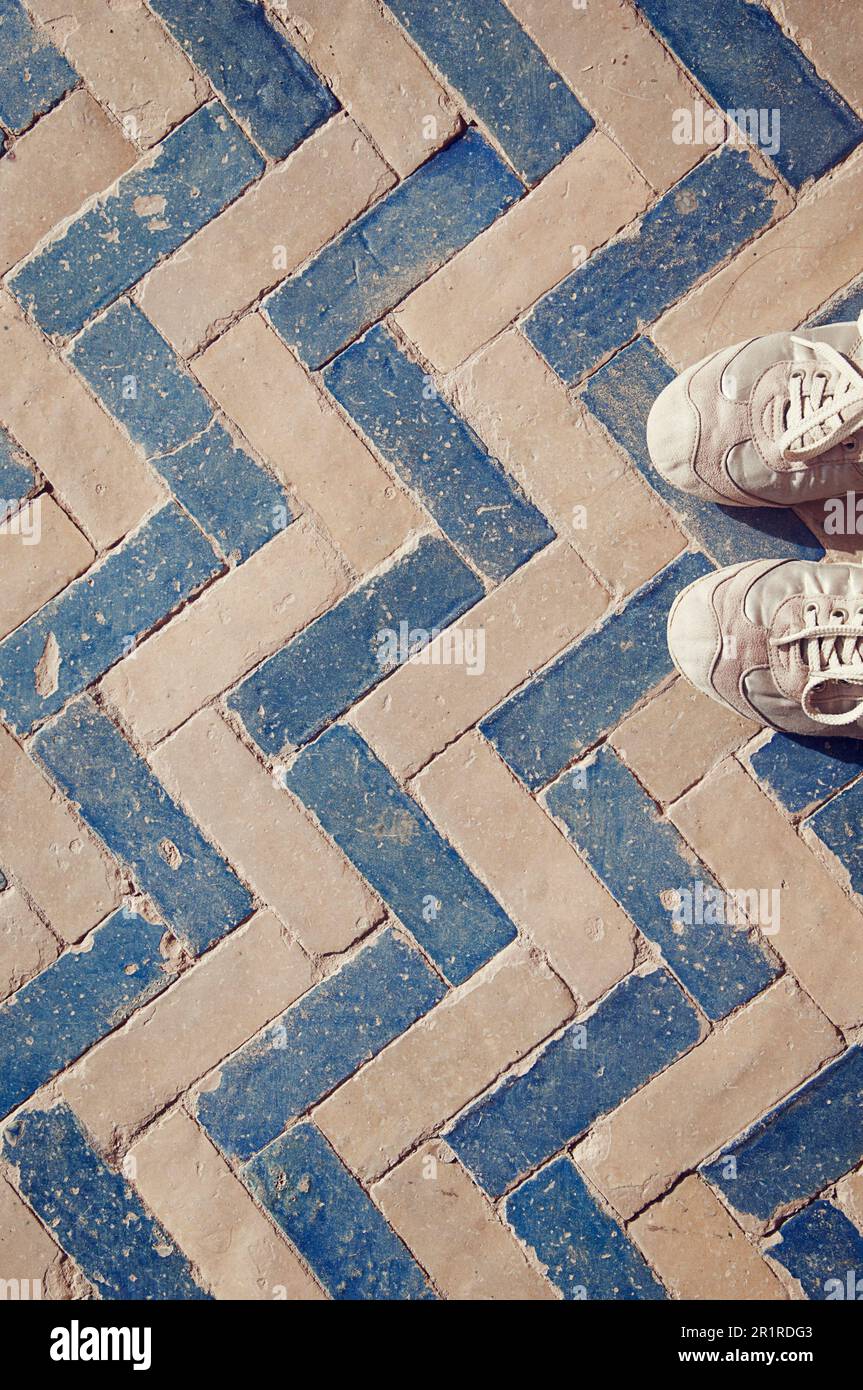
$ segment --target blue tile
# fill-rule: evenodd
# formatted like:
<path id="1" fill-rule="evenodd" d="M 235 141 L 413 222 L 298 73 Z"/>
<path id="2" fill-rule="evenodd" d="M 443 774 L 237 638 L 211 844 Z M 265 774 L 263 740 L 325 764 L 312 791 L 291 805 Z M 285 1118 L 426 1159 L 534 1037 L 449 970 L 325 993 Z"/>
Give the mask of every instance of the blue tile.
<path id="1" fill-rule="evenodd" d="M 547 1267 L 550 1280 L 571 1300 L 663 1300 L 666 1294 L 645 1262 L 618 1225 L 599 1207 L 570 1158 L 561 1157 L 519 1186 L 506 1200 L 506 1218 L 519 1237 L 535 1251 L 541 1263 Z"/>
<path id="2" fill-rule="evenodd" d="M 806 326 L 819 326 L 829 323 L 856 321 L 863 310 L 863 276 L 859 276 L 837 294 L 833 296 L 823 308 L 805 321 Z"/>
<path id="3" fill-rule="evenodd" d="M 771 221 L 776 184 L 754 169 L 745 150 L 725 147 L 700 163 L 641 217 L 636 234 L 623 237 L 602 248 L 540 301 L 523 327 L 529 339 L 564 381 L 573 382 L 655 319 L 712 268 Z"/>
<path id="4" fill-rule="evenodd" d="M 575 1023 L 544 1049 L 527 1073 L 510 1079 L 465 1112 L 445 1138 L 490 1195 L 500 1196 L 517 1178 L 558 1151 L 588 1128 L 602 1114 L 610 1111 L 699 1039 L 698 1017 L 669 973 L 659 970 L 646 976 L 629 975 L 583 1023 Z"/>
<path id="5" fill-rule="evenodd" d="M 854 1046 L 722 1152 L 717 1159 L 703 1168 L 704 1175 L 725 1194 L 730 1204 L 739 1211 L 768 1221 L 782 1205 L 816 1194 L 857 1165 L 863 1152 L 863 1048 Z"/>
<path id="6" fill-rule="evenodd" d="M 160 15 L 197 68 L 203 70 L 238 120 L 244 123 L 260 147 L 273 159 L 283 159 L 340 107 L 338 101 L 284 36 L 270 24 L 261 4 L 247 0 L 154 0 L 151 7 Z"/>
<path id="7" fill-rule="evenodd" d="M 840 793 L 809 817 L 805 823 L 839 859 L 849 876 L 852 889 L 857 893 L 863 893 L 863 840 L 860 833 L 861 816 L 863 812 L 863 784 L 858 781 Z"/>
<path id="8" fill-rule="evenodd" d="M 63 234 L 17 270 L 8 283 L 20 301 L 48 334 L 70 335 L 78 332 L 85 322 L 137 282 L 159 260 L 177 248 L 226 206 L 264 169 L 262 158 L 218 103 L 213 102 L 194 113 L 126 174 L 93 207 L 82 210 Z"/>
<path id="9" fill-rule="evenodd" d="M 304 270 L 290 279 L 264 302 L 266 311 L 275 328 L 310 368 L 319 367 L 395 305 L 457 251 L 469 243 L 523 192 L 523 187 L 494 150 L 471 128 L 413 173 L 319 253 Z"/>
<path id="10" fill-rule="evenodd" d="M 461 0 L 386 0 L 391 9 L 449 84 L 458 90 L 499 143 L 518 172 L 531 184 L 536 183 L 591 131 L 594 122 L 501 0 L 472 0 L 468 6 Z"/>
<path id="11" fill-rule="evenodd" d="M 435 1298 L 419 1266 L 360 1185 L 313 1125 L 304 1123 L 276 1141 L 243 1169 L 246 1183 L 304 1257 L 329 1294 L 336 1300 L 418 1300 Z"/>
<path id="12" fill-rule="evenodd" d="M 332 362 L 323 375 L 331 392 L 408 485 L 415 490 L 443 530 L 484 573 L 497 580 L 505 578 L 554 537 L 554 531 L 540 511 L 528 502 L 512 477 L 487 452 L 476 435 L 446 401 L 429 387 L 421 367 L 406 358 L 383 328 L 378 326 Z"/>
<path id="13" fill-rule="evenodd" d="M 734 922 L 686 922 L 663 904 L 670 892 L 685 890 L 695 896 L 694 882 L 699 881 L 707 898 L 708 912 L 698 911 L 699 917 L 719 915 L 709 909 L 721 900 L 710 895 L 721 890 L 703 865 L 694 864 L 691 851 L 673 826 L 660 819 L 656 806 L 608 746 L 601 748 L 592 764 L 566 775 L 551 787 L 546 798 L 549 810 L 566 825 L 567 834 L 646 937 L 660 945 L 664 959 L 710 1018 L 716 1020 L 759 993 L 779 974 L 778 968 L 746 931 L 736 929 Z"/>
<path id="14" fill-rule="evenodd" d="M 509 765 L 529 787 L 536 790 L 556 776 L 605 731 L 616 724 L 631 707 L 673 670 L 664 635 L 668 613 L 679 590 L 712 568 L 702 556 L 686 552 L 634 594 L 622 611 L 608 618 L 601 627 L 566 652 L 484 720 L 479 727 Z"/>
<path id="15" fill-rule="evenodd" d="M 761 109 L 780 112 L 779 149 L 769 155 L 792 186 L 799 187 L 806 179 L 820 176 L 851 152 L 863 135 L 863 125 L 833 89 L 822 80 L 794 42 L 787 38 L 766 9 L 747 0 L 722 0 L 719 13 L 712 7 L 672 0 L 638 0 L 638 7 L 723 110 Z"/>
<path id="16" fill-rule="evenodd" d="M 87 938 L 88 950 L 66 951 L 52 964 L 27 983 L 0 1010 L 0 1115 L 5 1114 L 32 1094 L 42 1084 L 94 1044 L 101 1037 L 121 1024 L 133 1010 L 171 983 L 159 945 L 165 929 L 129 911 L 120 910 Z"/>
<path id="17" fill-rule="evenodd" d="M 387 930 L 345 963 L 342 968 L 309 991 L 261 1034 L 248 1042 L 222 1067 L 218 1089 L 200 1094 L 197 1116 L 226 1154 L 244 1160 L 263 1149 L 295 1118 L 408 1028 L 444 996 L 445 987 L 415 948 Z"/>
<path id="18" fill-rule="evenodd" d="M 863 743 L 848 738 L 806 737 L 775 733 L 769 741 L 749 756 L 754 773 L 790 812 L 798 813 L 830 796 L 855 778 L 863 767 Z"/>
<path id="19" fill-rule="evenodd" d="M 516 929 L 502 908 L 472 873 L 412 798 L 407 795 L 357 733 L 346 726 L 333 726 L 302 751 L 286 775 L 286 784 L 315 813 L 324 828 L 409 929 L 446 977 L 455 984 L 465 980 L 516 936 Z"/>
<path id="20" fill-rule="evenodd" d="M 193 1279 L 188 1262 L 162 1227 L 152 1219 L 135 1193 L 119 1173 L 109 1169 L 89 1145 L 75 1117 L 64 1104 L 46 1111 L 22 1112 L 4 1133 L 3 1156 L 18 1172 L 19 1189 L 64 1250 L 70 1254 L 104 1299 L 140 1300 L 199 1299 L 206 1296 Z"/>
<path id="21" fill-rule="evenodd" d="M 27 497 L 35 486 L 35 474 L 27 455 L 17 445 L 4 429 L 0 425 L 0 515 L 5 514 L 10 505 L 21 501 Z"/>
<path id="22" fill-rule="evenodd" d="M 19 131 L 30 125 L 34 118 L 54 106 L 79 80 L 78 75 L 49 40 L 46 33 L 34 25 L 20 0 L 0 0 L 0 120 L 10 131 Z"/>
<path id="23" fill-rule="evenodd" d="M 758 558 L 796 558 L 814 560 L 824 557 L 824 547 L 790 508 L 722 506 L 687 495 L 666 482 L 651 464 L 646 443 L 646 424 L 649 410 L 660 392 L 676 375 L 649 339 L 642 337 L 621 351 L 590 377 L 581 398 L 635 464 L 649 484 L 678 516 L 698 547 L 713 557 L 720 566 Z"/>
<path id="24" fill-rule="evenodd" d="M 59 710 L 71 696 L 85 688 L 128 650 L 132 640 L 151 628 L 221 570 L 220 564 L 196 527 L 175 504 L 169 503 L 94 569 L 75 581 L 0 644 L 0 712 L 14 730 L 25 735 L 40 721 Z M 55 678 L 41 677 L 36 670 L 53 641 L 59 663 Z"/>
<path id="25" fill-rule="evenodd" d="M 769 1248 L 768 1255 L 781 1264 L 800 1282 L 808 1299 L 830 1301 L 863 1301 L 863 1235 L 836 1206 L 826 1201 L 816 1201 L 779 1227 L 780 1243 Z"/>
<path id="26" fill-rule="evenodd" d="M 169 796 L 141 758 L 137 756 L 112 723 L 85 696 L 38 733 L 29 747 L 76 805 L 87 822 L 115 854 L 129 865 L 140 889 L 148 894 L 173 930 L 199 952 L 247 918 L 253 911 L 252 899 L 228 866 Z"/>
<path id="27" fill-rule="evenodd" d="M 315 735 L 387 675 L 393 666 L 383 661 L 387 651 L 382 638 L 387 631 L 428 632 L 445 627 L 483 597 L 484 590 L 474 574 L 446 543 L 434 537 L 423 537 L 415 550 L 352 592 L 256 670 L 231 696 L 228 703 L 240 714 L 250 735 L 269 756 L 277 756 L 287 744 L 299 745 Z"/>

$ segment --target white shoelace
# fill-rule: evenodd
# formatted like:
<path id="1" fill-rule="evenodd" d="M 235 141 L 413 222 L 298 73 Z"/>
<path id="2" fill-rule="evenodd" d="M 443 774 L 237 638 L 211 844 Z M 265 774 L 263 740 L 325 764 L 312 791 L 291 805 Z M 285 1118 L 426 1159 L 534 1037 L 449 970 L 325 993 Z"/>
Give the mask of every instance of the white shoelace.
<path id="1" fill-rule="evenodd" d="M 849 724 L 863 715 L 863 697 L 849 710 L 832 713 L 820 708 L 814 700 L 819 689 L 827 684 L 844 683 L 863 686 L 863 606 L 858 603 L 854 623 L 849 623 L 849 611 L 838 604 L 834 605 L 828 621 L 820 624 L 816 621 L 795 632 L 773 640 L 778 647 L 799 644 L 801 655 L 809 671 L 801 702 L 803 710 L 810 718 L 827 725 Z M 817 610 L 813 604 L 804 607 L 804 619 L 817 618 Z"/>
<path id="2" fill-rule="evenodd" d="M 845 442 L 849 448 L 856 448 L 856 441 L 849 438 L 863 423 L 863 374 L 853 361 L 844 356 L 829 344 L 792 336 L 792 341 L 811 350 L 820 364 L 811 374 L 809 388 L 805 390 L 806 374 L 803 365 L 793 368 L 789 376 L 789 399 L 785 430 L 778 441 L 782 457 L 789 461 L 804 461 L 818 456 L 840 443 Z"/>

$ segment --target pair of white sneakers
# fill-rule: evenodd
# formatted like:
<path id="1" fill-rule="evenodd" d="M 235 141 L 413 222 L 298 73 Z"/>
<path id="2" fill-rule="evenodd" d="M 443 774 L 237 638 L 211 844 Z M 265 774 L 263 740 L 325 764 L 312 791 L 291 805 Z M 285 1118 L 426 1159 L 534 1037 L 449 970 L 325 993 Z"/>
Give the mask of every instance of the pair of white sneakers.
<path id="1" fill-rule="evenodd" d="M 853 492 L 863 485 L 863 313 L 857 323 L 832 323 L 800 335 L 780 333 L 752 339 L 711 355 L 680 374 L 658 397 L 648 417 L 647 436 L 652 464 L 669 483 L 697 497 L 730 506 L 790 506 Z M 730 708 L 788 733 L 863 737 L 863 565 L 770 559 L 732 565 L 696 580 L 677 596 L 668 619 L 668 645 L 676 667 L 696 688 Z"/>

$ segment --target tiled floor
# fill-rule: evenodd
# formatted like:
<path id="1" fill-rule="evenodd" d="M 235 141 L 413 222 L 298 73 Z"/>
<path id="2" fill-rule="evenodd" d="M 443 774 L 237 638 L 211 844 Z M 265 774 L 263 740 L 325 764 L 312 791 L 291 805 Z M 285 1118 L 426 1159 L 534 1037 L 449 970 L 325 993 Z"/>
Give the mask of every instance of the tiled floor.
<path id="1" fill-rule="evenodd" d="M 673 678 L 663 621 L 680 586 L 713 566 L 762 555 L 863 555 L 862 540 L 825 529 L 825 513 L 725 512 L 673 494 L 651 471 L 643 436 L 649 404 L 674 371 L 705 352 L 758 332 L 859 313 L 863 293 L 863 8 L 848 0 L 273 0 L 0 0 L 0 496 L 0 952 L 0 1281 L 6 1295 L 82 1298 L 814 1299 L 863 1296 L 863 782 L 857 745 L 769 736 Z M 737 113 L 718 136 L 712 107 Z"/>

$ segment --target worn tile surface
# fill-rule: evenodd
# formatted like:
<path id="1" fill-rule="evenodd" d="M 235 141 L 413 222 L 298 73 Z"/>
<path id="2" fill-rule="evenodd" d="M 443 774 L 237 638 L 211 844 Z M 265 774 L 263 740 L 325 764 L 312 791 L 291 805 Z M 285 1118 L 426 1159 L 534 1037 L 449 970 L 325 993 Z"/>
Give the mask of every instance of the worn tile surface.
<path id="1" fill-rule="evenodd" d="M 663 631 L 678 589 L 716 566 L 762 556 L 824 557 L 823 518 L 770 509 L 719 509 L 675 493 L 652 471 L 644 437 L 650 402 L 677 370 L 710 351 L 766 331 L 857 316 L 863 305 L 863 78 L 856 7 L 794 0 L 276 0 L 0 0 L 0 1278 L 3 1288 L 35 1280 L 45 1298 L 451 1300 L 863 1299 L 863 781 L 857 744 L 771 735 L 696 696 L 672 670 Z"/>

